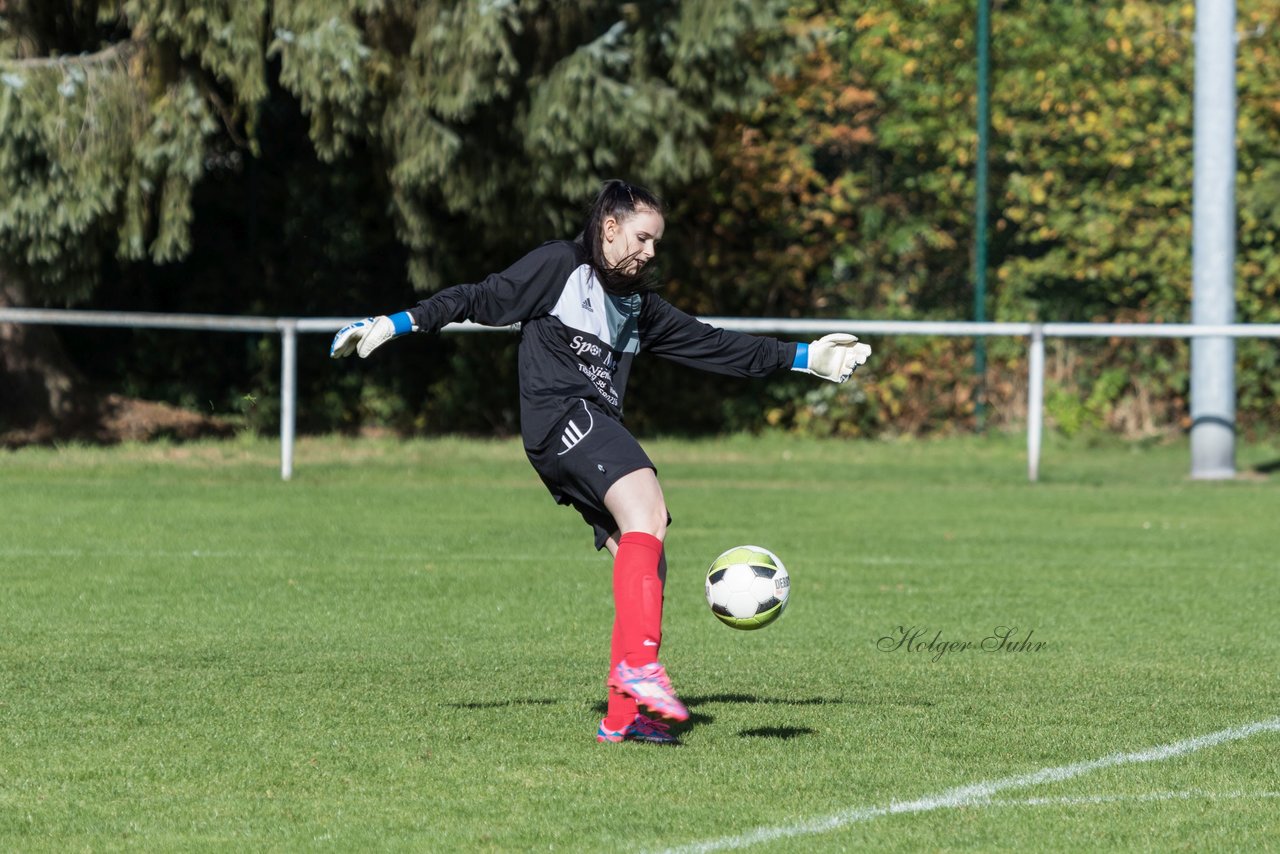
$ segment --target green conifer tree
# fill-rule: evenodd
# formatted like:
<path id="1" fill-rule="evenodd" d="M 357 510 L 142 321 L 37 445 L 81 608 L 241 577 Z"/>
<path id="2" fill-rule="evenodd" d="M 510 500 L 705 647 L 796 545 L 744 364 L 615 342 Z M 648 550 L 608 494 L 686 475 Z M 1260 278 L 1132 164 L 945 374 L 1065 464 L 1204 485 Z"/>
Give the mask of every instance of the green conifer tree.
<path id="1" fill-rule="evenodd" d="M 328 168 L 367 171 L 369 180 L 383 184 L 414 283 L 424 288 L 453 272 L 460 256 L 564 229 L 602 178 L 618 173 L 668 189 L 706 173 L 711 166 L 710 133 L 717 116 L 756 102 L 785 58 L 778 0 L 693 0 L 643 3 L 608 0 L 61 0 L 0 0 L 0 304 L 72 304 L 92 293 L 107 263 L 163 264 L 186 257 L 197 229 L 192 193 L 211 169 L 233 169 L 259 152 L 260 112 L 275 92 L 295 100 L 307 117 L 313 151 Z M 35 333 L 0 334 L 0 390 L 24 405 L 4 407 L 9 418 L 65 418 L 70 388 L 76 378 L 54 357 L 32 359 Z"/>

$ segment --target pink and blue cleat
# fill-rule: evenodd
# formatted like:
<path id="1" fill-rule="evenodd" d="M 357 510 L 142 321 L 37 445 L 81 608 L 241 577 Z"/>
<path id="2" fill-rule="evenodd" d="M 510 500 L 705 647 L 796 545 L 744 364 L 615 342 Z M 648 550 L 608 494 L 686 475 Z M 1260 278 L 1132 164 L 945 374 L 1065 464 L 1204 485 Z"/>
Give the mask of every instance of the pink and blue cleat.
<path id="1" fill-rule="evenodd" d="M 646 707 L 660 717 L 676 721 L 685 721 L 690 717 L 686 707 L 675 695 L 670 681 L 663 666 L 657 662 L 633 668 L 628 666 L 625 660 L 620 662 L 608 679 L 608 686 L 632 697 L 639 705 Z"/>
<path id="2" fill-rule="evenodd" d="M 606 729 L 604 720 L 601 721 L 597 734 L 597 742 L 618 743 L 625 741 L 634 741 L 646 743 L 680 745 L 680 740 L 670 733 L 668 725 L 638 713 L 633 723 L 617 731 Z"/>

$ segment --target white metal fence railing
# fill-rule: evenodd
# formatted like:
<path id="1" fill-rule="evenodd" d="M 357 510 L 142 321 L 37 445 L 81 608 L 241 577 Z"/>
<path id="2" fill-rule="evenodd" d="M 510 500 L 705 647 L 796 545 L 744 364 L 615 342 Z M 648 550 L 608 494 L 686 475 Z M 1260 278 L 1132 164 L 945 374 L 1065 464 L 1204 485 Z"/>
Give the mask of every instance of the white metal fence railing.
<path id="1" fill-rule="evenodd" d="M 960 337 L 1020 337 L 1028 339 L 1028 403 L 1027 436 L 1028 479 L 1038 480 L 1043 427 L 1044 364 L 1045 342 L 1047 338 L 1249 338 L 1280 339 L 1280 324 L 1191 325 L 1187 324 L 1083 323 L 876 321 L 845 319 L 792 319 L 703 317 L 703 321 L 722 328 L 760 334 L 822 335 L 834 332 L 850 332 L 861 335 L 914 335 Z M 0 307 L 0 322 L 35 324 L 279 334 L 281 338 L 281 478 L 288 481 L 292 476 L 296 418 L 297 338 L 300 333 L 332 333 L 358 318 L 243 317 L 214 315 L 87 311 Z M 444 332 L 499 331 L 513 327 L 488 327 L 470 323 L 446 325 Z"/>

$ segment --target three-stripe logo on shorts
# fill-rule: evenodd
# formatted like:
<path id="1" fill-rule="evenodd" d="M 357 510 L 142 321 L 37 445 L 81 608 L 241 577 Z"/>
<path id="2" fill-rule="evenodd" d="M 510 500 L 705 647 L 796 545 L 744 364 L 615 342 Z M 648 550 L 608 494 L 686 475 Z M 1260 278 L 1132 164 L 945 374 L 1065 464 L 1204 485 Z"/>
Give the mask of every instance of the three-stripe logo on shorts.
<path id="1" fill-rule="evenodd" d="M 584 401 L 583 407 L 588 419 L 585 430 L 578 425 L 575 421 L 571 419 L 562 433 L 561 442 L 564 447 L 557 455 L 561 456 L 572 450 L 589 434 L 593 426 L 593 417 L 590 411 L 586 406 Z"/>

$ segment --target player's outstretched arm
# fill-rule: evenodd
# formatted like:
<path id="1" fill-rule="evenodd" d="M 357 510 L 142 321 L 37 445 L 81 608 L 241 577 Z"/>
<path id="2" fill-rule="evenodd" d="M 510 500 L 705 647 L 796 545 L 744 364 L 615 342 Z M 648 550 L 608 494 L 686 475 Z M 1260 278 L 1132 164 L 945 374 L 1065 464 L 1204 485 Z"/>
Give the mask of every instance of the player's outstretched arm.
<path id="1" fill-rule="evenodd" d="M 811 374 L 838 383 L 843 383 L 851 376 L 858 366 L 865 364 L 872 352 L 869 345 L 859 342 L 856 337 L 847 333 L 833 333 L 807 345 L 803 344 L 798 345 L 792 369 Z"/>
<path id="2" fill-rule="evenodd" d="M 356 353 L 362 358 L 367 358 L 376 348 L 394 338 L 417 330 L 408 311 L 388 316 L 371 317 L 351 323 L 339 330 L 332 341 L 330 353 L 331 358 L 341 358 Z"/>

